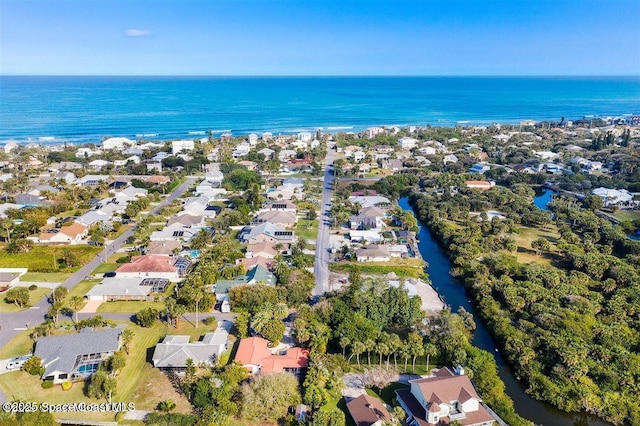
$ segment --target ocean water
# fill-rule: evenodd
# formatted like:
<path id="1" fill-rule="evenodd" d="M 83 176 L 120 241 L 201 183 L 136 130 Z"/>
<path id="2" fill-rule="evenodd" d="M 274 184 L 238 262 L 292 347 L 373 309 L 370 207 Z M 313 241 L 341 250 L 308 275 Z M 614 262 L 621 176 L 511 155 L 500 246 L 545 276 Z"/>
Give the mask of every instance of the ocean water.
<path id="1" fill-rule="evenodd" d="M 617 116 L 640 113 L 640 77 L 559 77 L 555 78 L 523 77 L 125 77 L 32 77 L 0 76 L 0 143 L 7 141 L 53 143 L 98 142 L 107 136 L 143 137 L 147 139 L 196 138 L 211 130 L 216 134 L 229 131 L 236 135 L 268 131 L 278 134 L 320 129 L 326 132 L 357 131 L 376 125 L 436 125 L 514 123 L 527 119 L 542 120 L 576 119 L 585 116 Z"/>

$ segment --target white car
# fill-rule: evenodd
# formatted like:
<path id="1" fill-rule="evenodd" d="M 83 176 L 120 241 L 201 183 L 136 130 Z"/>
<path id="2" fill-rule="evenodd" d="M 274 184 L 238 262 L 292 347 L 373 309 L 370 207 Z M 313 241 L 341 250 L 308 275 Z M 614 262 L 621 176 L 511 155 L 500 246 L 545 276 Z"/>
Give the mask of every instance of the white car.
<path id="1" fill-rule="evenodd" d="M 7 364 L 6 369 L 11 370 L 20 369 L 27 360 L 33 356 L 31 355 L 25 355 L 23 356 L 17 357 L 10 359 L 8 363 Z"/>

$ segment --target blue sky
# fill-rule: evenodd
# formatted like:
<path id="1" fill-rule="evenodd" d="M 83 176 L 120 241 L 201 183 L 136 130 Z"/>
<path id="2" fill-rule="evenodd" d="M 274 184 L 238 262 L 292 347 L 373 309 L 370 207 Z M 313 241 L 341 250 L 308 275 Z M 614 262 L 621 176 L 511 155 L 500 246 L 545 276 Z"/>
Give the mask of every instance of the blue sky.
<path id="1" fill-rule="evenodd" d="M 225 0 L 1 0 L 0 8 L 0 74 L 91 75 L 640 75 L 640 0 L 415 0 L 354 1 L 346 0 Z"/>

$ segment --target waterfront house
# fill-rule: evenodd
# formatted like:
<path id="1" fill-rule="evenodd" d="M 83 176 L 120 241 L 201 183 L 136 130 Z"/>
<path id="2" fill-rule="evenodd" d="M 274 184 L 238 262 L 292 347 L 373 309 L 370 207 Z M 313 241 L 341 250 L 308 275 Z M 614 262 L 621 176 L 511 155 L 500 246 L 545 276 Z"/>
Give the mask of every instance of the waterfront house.
<path id="1" fill-rule="evenodd" d="M 56 384 L 72 380 L 87 379 L 98 370 L 99 365 L 106 359 L 113 355 L 120 347 L 121 328 L 116 328 L 100 330 L 95 330 L 91 328 L 84 328 L 78 333 L 54 336 L 42 337 L 37 339 L 34 355 L 42 360 L 42 365 L 45 369 L 42 379 L 52 381 Z"/>
<path id="2" fill-rule="evenodd" d="M 391 254 L 388 247 L 385 245 L 368 245 L 356 250 L 356 260 L 359 262 L 387 262 L 391 260 Z"/>
<path id="3" fill-rule="evenodd" d="M 235 358 L 235 362 L 244 366 L 251 374 L 258 375 L 273 373 L 289 372 L 298 375 L 307 367 L 309 356 L 309 352 L 307 349 L 296 347 L 289 348 L 284 351 L 279 351 L 275 348 L 269 348 L 269 341 L 259 337 L 249 337 L 241 340 Z"/>
<path id="4" fill-rule="evenodd" d="M 495 420 L 483 405 L 474 388 L 468 376 L 464 375 L 464 371 L 460 368 L 456 369 L 456 374 L 447 368 L 442 368 L 429 377 L 417 379 L 409 381 L 410 387 L 404 389 L 396 390 L 397 401 L 407 414 L 405 423 L 410 426 L 423 426 L 447 424 L 456 421 L 465 426 L 492 426 Z"/>
<path id="5" fill-rule="evenodd" d="M 114 137 L 106 139 L 102 142 L 102 149 L 107 150 L 111 150 L 111 149 L 123 151 L 127 147 L 132 147 L 136 145 L 136 142 L 127 138 L 123 137 Z"/>

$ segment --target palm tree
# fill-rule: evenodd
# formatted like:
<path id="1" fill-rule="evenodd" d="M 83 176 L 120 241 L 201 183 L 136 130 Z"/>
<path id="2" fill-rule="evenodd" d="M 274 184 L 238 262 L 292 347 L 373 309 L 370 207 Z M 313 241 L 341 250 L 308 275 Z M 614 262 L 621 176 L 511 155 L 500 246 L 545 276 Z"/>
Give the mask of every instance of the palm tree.
<path id="1" fill-rule="evenodd" d="M 251 324 L 252 328 L 259 334 L 264 327 L 273 317 L 271 309 L 267 309 L 263 308 L 263 309 L 255 313 L 253 316 Z"/>
<path id="2" fill-rule="evenodd" d="M 361 342 L 357 341 L 352 344 L 352 353 L 356 355 L 357 359 L 358 367 L 360 367 L 360 354 L 364 352 L 366 349 L 365 344 Z"/>
<path id="3" fill-rule="evenodd" d="M 76 324 L 78 321 L 78 311 L 80 310 L 84 303 L 84 298 L 80 296 L 76 295 L 71 297 L 69 303 L 70 301 L 70 306 L 74 313 Z"/>
<path id="4" fill-rule="evenodd" d="M 423 349 L 426 356 L 426 371 L 428 372 L 430 371 L 429 366 L 430 358 L 431 356 L 435 356 L 438 352 L 437 347 L 432 343 L 429 342 L 425 344 Z"/>
<path id="5" fill-rule="evenodd" d="M 288 306 L 284 303 L 280 302 L 282 303 L 278 303 L 273 307 L 272 314 L 273 318 L 278 319 L 282 319 L 286 318 L 289 314 L 289 310 Z"/>
<path id="6" fill-rule="evenodd" d="M 382 364 L 382 359 L 383 355 L 385 355 L 389 353 L 389 347 L 386 343 L 382 342 L 378 342 L 378 349 L 377 349 L 379 356 L 379 364 L 380 368 Z M 388 364 L 387 367 L 388 369 Z"/>
<path id="7" fill-rule="evenodd" d="M 342 354 L 344 358 L 345 356 L 346 347 L 351 343 L 351 342 L 349 338 L 344 336 L 339 338 L 339 345 L 342 349 Z"/>
<path id="8" fill-rule="evenodd" d="M 13 229 L 14 224 L 12 220 L 8 218 L 6 218 L 1 221 L 1 225 L 4 230 L 6 231 L 7 239 L 7 243 L 10 244 L 11 242 L 10 235 L 11 237 L 11 232 Z"/>
<path id="9" fill-rule="evenodd" d="M 370 338 L 367 338 L 364 343 L 366 349 L 368 361 L 368 365 L 369 367 L 371 365 L 370 360 L 370 352 L 376 349 L 376 341 Z"/>
<path id="10" fill-rule="evenodd" d="M 389 337 L 387 344 L 390 350 L 389 355 L 393 353 L 394 359 L 394 365 L 397 370 L 397 356 L 402 346 L 402 342 L 400 338 L 397 334 L 393 333 Z M 387 365 L 389 362 L 389 356 L 387 359 Z"/>
<path id="11" fill-rule="evenodd" d="M 122 332 L 120 337 L 122 341 L 123 347 L 126 353 L 129 354 L 130 345 L 132 341 L 134 336 L 134 332 L 129 328 L 125 328 Z"/>

